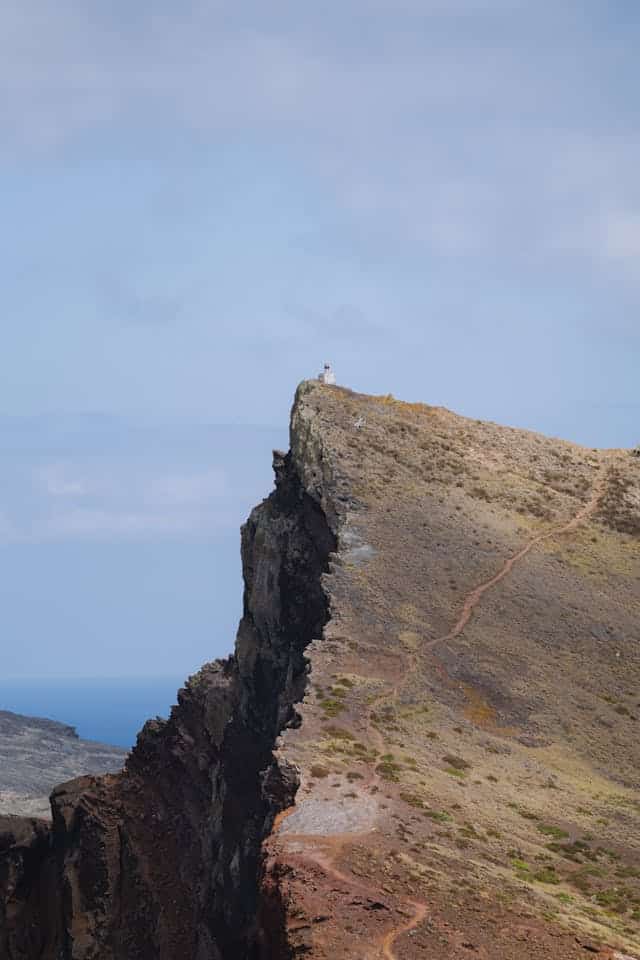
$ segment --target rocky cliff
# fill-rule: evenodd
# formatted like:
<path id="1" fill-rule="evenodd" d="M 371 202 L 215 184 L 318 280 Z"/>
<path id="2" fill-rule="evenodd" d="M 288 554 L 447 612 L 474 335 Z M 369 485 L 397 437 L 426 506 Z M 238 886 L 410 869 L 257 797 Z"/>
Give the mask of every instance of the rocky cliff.
<path id="1" fill-rule="evenodd" d="M 14 819 L 0 823 L 0 956 L 9 960 L 256 960 L 305 957 L 571 958 L 599 951 L 603 958 L 638 948 L 640 925 L 640 803 L 638 797 L 637 695 L 640 594 L 640 463 L 622 451 L 597 451 L 455 416 L 447 411 L 305 382 L 298 390 L 291 421 L 291 451 L 275 455 L 276 488 L 243 527 L 244 609 L 233 657 L 205 667 L 187 682 L 168 721 L 147 723 L 121 775 L 75 780 L 53 791 L 53 825 Z"/>
<path id="2" fill-rule="evenodd" d="M 272 750 L 280 730 L 297 720 L 293 706 L 303 698 L 307 676 L 304 649 L 311 640 L 320 637 L 329 612 L 321 581 L 336 543 L 334 531 L 338 507 L 333 505 L 329 476 L 322 504 L 306 491 L 292 456 L 274 454 L 276 489 L 252 514 L 242 531 L 242 556 L 245 579 L 244 612 L 233 657 L 206 666 L 186 683 L 168 722 L 150 721 L 145 725 L 121 775 L 81 778 L 58 787 L 51 796 L 53 823 L 49 833 L 41 823 L 8 818 L 0 821 L 2 841 L 0 885 L 4 907 L 0 937 L 0 956 L 8 958 L 119 958 L 206 958 L 251 956 L 259 940 L 256 924 L 261 843 L 277 813 L 291 802 L 298 782 L 294 768 L 274 762 Z"/>

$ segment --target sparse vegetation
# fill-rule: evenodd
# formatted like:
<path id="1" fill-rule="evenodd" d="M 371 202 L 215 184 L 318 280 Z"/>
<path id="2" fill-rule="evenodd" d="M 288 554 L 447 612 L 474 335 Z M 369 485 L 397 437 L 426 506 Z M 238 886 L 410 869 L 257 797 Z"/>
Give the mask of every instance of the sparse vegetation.
<path id="1" fill-rule="evenodd" d="M 629 497 L 640 493 L 640 477 L 612 485 L 596 520 L 583 522 L 565 535 L 548 537 L 588 504 L 604 457 L 562 442 L 464 420 L 434 408 L 408 408 L 391 397 L 375 403 L 347 398 L 349 423 L 365 416 L 367 428 L 354 438 L 352 460 L 343 462 L 344 475 L 358 477 L 358 496 L 369 508 L 358 529 L 378 553 L 370 563 L 347 570 L 358 616 L 348 622 L 362 625 L 357 656 L 332 661 L 331 681 L 321 677 L 323 698 L 350 708 L 343 726 L 325 729 L 321 747 L 330 746 L 345 778 L 361 761 L 368 762 L 366 795 L 378 795 L 402 848 L 446 874 L 449 863 L 478 864 L 495 877 L 490 898 L 519 903 L 527 886 L 527 908 L 540 919 L 557 919 L 559 909 L 578 928 L 587 916 L 600 925 L 622 919 L 636 931 L 640 909 L 640 865 L 617 858 L 611 836 L 638 829 L 640 810 L 631 805 L 632 786 L 624 791 L 609 779 L 610 770 L 631 785 L 636 767 L 632 724 L 639 713 L 636 663 L 627 653 L 637 605 L 640 549 L 619 526 L 630 522 Z M 472 588 L 483 582 L 533 537 L 546 536 L 519 565 L 510 589 L 493 589 L 465 632 L 442 648 L 430 643 L 451 628 Z M 384 869 L 384 886 L 393 892 L 414 888 L 420 872 L 396 859 Z M 584 599 L 596 578 L 604 606 L 592 622 Z M 364 705 L 373 745 L 358 725 L 358 705 Z M 335 409 L 326 422 L 330 443 L 341 413 Z M 363 657 L 374 678 L 359 680 Z M 505 862 L 512 877 L 503 883 Z M 621 679 L 628 668 L 634 681 Z"/>
<path id="2" fill-rule="evenodd" d="M 326 717 L 337 717 L 345 709 L 344 704 L 334 698 L 325 698 L 320 702 L 320 706 L 323 710 Z"/>
<path id="3" fill-rule="evenodd" d="M 324 778 L 328 776 L 330 772 L 327 768 L 319 764 L 313 764 L 310 771 L 312 777 L 316 779 L 320 779 Z"/>
<path id="4" fill-rule="evenodd" d="M 553 825 L 541 823 L 537 823 L 537 828 L 541 834 L 553 837 L 557 839 L 561 839 L 569 837 L 569 833 L 563 829 Z"/>
<path id="5" fill-rule="evenodd" d="M 471 765 L 464 759 L 456 755 L 446 754 L 442 759 L 448 766 L 459 771 L 464 771 L 469 769 Z"/>

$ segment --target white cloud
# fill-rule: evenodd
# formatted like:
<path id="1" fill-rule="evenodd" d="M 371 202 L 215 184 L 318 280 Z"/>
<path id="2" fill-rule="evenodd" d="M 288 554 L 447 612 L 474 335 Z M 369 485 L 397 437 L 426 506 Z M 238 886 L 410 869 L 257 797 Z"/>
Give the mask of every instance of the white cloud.
<path id="1" fill-rule="evenodd" d="M 99 452 L 83 453 L 88 437 L 83 427 L 73 442 L 78 451 L 49 459 L 27 447 L 25 452 L 0 453 L 4 500 L 0 510 L 0 543 L 32 543 L 58 541 L 135 541 L 165 539 L 198 540 L 240 526 L 252 506 L 264 493 L 269 481 L 269 457 L 265 455 L 264 478 L 255 468 L 247 475 L 245 463 L 257 438 L 253 431 L 208 428 L 186 425 L 184 437 L 167 429 L 136 430 L 129 424 L 115 437 L 103 436 Z M 56 433 L 55 425 L 37 442 L 50 446 Z M 211 460 L 223 446 L 226 465 L 219 465 Z M 24 423 L 23 434 L 28 440 L 29 423 Z M 72 431 L 62 431 L 68 437 Z"/>
<path id="2" fill-rule="evenodd" d="M 625 35 L 610 17 L 595 36 L 593 18 L 579 0 L 553 6 L 522 0 L 360 0 L 313 9 L 285 0 L 268 5 L 192 0 L 180 6 L 142 2 L 126 15 L 118 4 L 98 8 L 72 0 L 13 0 L 0 12 L 0 82 L 5 142 L 14 151 L 87 141 L 95 131 L 163 128 L 178 139 L 195 135 L 215 143 L 246 137 L 257 146 L 275 144 L 326 193 L 341 220 L 337 232 L 353 234 L 355 246 L 403 258 L 408 255 L 530 265 L 552 259 L 597 261 L 613 277 L 636 257 L 640 153 L 629 79 L 637 76 L 632 27 Z M 147 324 L 174 319 L 181 309 L 181 299 L 144 292 L 128 296 L 125 312 L 131 323 Z"/>

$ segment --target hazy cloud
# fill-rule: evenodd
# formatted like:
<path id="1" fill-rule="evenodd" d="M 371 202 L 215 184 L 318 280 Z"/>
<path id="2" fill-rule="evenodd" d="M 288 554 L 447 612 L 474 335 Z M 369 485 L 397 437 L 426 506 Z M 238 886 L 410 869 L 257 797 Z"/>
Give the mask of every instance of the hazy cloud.
<path id="1" fill-rule="evenodd" d="M 33 532 L 32 537 L 34 541 L 63 540 L 91 540 L 112 541 L 162 539 L 179 537 L 192 539 L 198 536 L 210 536 L 226 527 L 219 517 L 215 523 L 212 517 L 205 518 L 199 514 L 155 512 L 149 510 L 137 512 L 77 508 L 71 510 L 56 512 L 49 516 L 41 529 Z"/>
<path id="2" fill-rule="evenodd" d="M 159 505 L 178 506 L 201 506 L 206 505 L 230 492 L 227 476 L 224 470 L 219 468 L 207 470 L 201 473 L 181 474 L 170 473 L 152 479 L 148 491 L 148 500 Z"/>
<path id="3" fill-rule="evenodd" d="M 3 133 L 7 147 L 44 149 L 113 126 L 172 124 L 177 138 L 182 131 L 216 138 L 243 135 L 282 142 L 311 174 L 324 179 L 347 217 L 392 245 L 402 242 L 446 257 L 509 257 L 588 256 L 610 265 L 636 257 L 639 147 L 631 112 L 625 125 L 626 80 L 635 61 L 634 45 L 624 28 L 596 13 L 595 6 L 573 0 L 556 8 L 512 0 L 458 0 L 454 2 L 332 2 L 316 11 L 288 2 L 242 5 L 194 0 L 178 7 L 143 2 L 133 11 L 119 3 L 100 8 L 71 0 L 60 3 L 13 0 L 0 13 L 0 85 L 3 91 Z M 181 306 L 169 296 L 143 291 L 127 293 L 127 322 L 156 324 L 175 318 Z"/>
<path id="4" fill-rule="evenodd" d="M 35 440 L 21 451 L 0 452 L 0 468 L 3 479 L 4 504 L 0 512 L 0 544 L 91 540 L 109 542 L 178 539 L 188 541 L 207 539 L 229 530 L 237 531 L 253 504 L 268 492 L 271 483 L 269 454 L 272 436 L 246 427 L 233 430 L 182 425 L 181 431 L 122 423 L 120 437 L 104 430 L 100 453 L 87 454 L 85 438 L 96 423 L 89 418 L 84 427 L 80 417 L 72 434 L 75 451 L 67 450 L 65 456 L 49 459 L 47 453 L 37 452 L 44 440 L 36 425 L 28 421 L 22 425 L 23 435 L 31 430 Z M 264 458 L 258 469 L 246 470 L 246 462 L 253 459 L 260 449 Z M 70 430 L 49 431 L 49 444 L 61 433 L 70 436 Z M 159 450 L 157 438 L 165 440 Z M 214 463 L 222 453 L 224 462 Z"/>

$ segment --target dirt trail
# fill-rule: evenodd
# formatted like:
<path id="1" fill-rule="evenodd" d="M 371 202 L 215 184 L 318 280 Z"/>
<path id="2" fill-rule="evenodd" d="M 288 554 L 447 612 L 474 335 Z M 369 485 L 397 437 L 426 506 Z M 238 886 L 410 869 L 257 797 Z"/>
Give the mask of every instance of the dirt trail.
<path id="1" fill-rule="evenodd" d="M 391 931 L 385 936 L 382 942 L 383 954 L 385 960 L 397 960 L 397 956 L 393 950 L 393 944 L 402 934 L 409 933 L 422 923 L 426 917 L 429 909 L 425 903 L 414 901 L 409 901 L 414 909 L 414 914 L 410 921 Z"/>
<path id="2" fill-rule="evenodd" d="M 469 623 L 475 609 L 485 593 L 497 585 L 508 576 L 516 565 L 529 554 L 535 546 L 548 540 L 572 532 L 594 513 L 606 491 L 609 472 L 605 463 L 600 470 L 600 474 L 593 487 L 592 496 L 584 507 L 569 521 L 563 524 L 555 525 L 549 530 L 533 538 L 520 550 L 506 561 L 501 570 L 490 579 L 473 589 L 466 597 L 460 617 L 451 631 L 426 643 L 424 648 L 430 649 L 441 643 L 447 642 L 459 637 Z"/>
<path id="3" fill-rule="evenodd" d="M 346 874 L 338 868 L 328 854 L 328 850 L 322 850 L 316 846 L 305 851 L 304 858 L 307 862 L 311 861 L 321 868 L 327 877 L 340 884 L 345 886 L 347 891 L 358 890 L 372 900 L 378 899 L 379 891 L 376 886 L 356 878 L 351 874 Z M 384 960 L 399 960 L 393 949 L 394 942 L 405 933 L 409 933 L 421 924 L 428 914 L 428 907 L 427 903 L 411 900 L 406 900 L 405 907 L 412 907 L 412 914 L 406 922 L 394 927 L 385 934 L 379 944 Z M 334 857 L 338 857 L 343 846 L 351 837 L 347 836 L 339 838 L 325 838 L 324 842 L 334 853 Z M 376 957 L 378 955 L 377 948 L 374 948 Z"/>
<path id="4" fill-rule="evenodd" d="M 535 546 L 550 539 L 572 532 L 595 512 L 606 491 L 609 471 L 606 461 L 601 467 L 588 502 L 566 523 L 555 525 L 549 530 L 533 538 L 506 562 L 498 573 L 472 590 L 465 599 L 460 617 L 451 631 L 428 642 L 425 646 L 428 650 L 437 645 L 457 638 L 464 630 L 485 593 L 506 578 L 517 564 L 528 555 Z M 378 943 L 385 960 L 400 960 L 394 949 L 394 944 L 400 937 L 413 931 L 423 922 L 428 914 L 428 903 L 407 898 L 405 902 L 406 909 L 411 909 L 411 916 L 407 921 L 389 930 Z M 341 871 L 327 853 L 312 843 L 303 857 L 320 867 L 326 875 L 350 888 L 358 889 L 374 897 L 378 897 L 378 888 Z M 369 735 L 376 744 L 380 754 L 384 754 L 385 744 L 383 736 L 373 722 L 374 707 L 386 700 L 398 700 L 399 685 L 395 685 L 390 692 L 381 694 L 370 704 L 367 716 L 367 727 Z M 330 847 L 336 859 L 348 837 L 335 838 L 325 837 L 324 841 L 326 846 Z M 377 790 L 380 785 L 380 778 L 374 765 L 371 776 L 364 786 L 370 791 Z M 294 808 L 279 815 L 274 828 L 276 833 L 279 824 Z M 298 835 L 297 840 L 306 839 Z"/>

